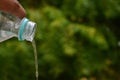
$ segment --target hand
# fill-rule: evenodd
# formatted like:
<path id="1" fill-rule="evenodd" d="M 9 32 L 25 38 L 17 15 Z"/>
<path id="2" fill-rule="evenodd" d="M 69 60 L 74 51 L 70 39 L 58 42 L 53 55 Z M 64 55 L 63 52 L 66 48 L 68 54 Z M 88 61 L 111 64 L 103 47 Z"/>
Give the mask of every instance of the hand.
<path id="1" fill-rule="evenodd" d="M 26 16 L 25 10 L 24 9 L 17 0 L 0 0 L 0 10 L 2 10 L 2 11 L 10 13 L 19 17 L 20 18 L 22 18 Z"/>

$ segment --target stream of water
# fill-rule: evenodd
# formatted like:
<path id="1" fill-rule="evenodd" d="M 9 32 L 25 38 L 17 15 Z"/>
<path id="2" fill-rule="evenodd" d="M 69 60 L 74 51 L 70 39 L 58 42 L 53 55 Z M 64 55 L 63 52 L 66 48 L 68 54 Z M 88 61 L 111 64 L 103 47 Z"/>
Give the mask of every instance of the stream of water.
<path id="1" fill-rule="evenodd" d="M 34 52 L 35 64 L 35 74 L 36 80 L 38 80 L 39 73 L 38 70 L 38 61 L 37 50 L 35 40 L 33 40 L 32 43 L 33 48 Z"/>

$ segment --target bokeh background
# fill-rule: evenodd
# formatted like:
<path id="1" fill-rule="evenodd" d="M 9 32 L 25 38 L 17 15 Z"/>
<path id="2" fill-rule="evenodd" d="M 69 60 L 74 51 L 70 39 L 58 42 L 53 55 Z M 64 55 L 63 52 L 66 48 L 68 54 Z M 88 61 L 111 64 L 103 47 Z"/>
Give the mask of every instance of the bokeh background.
<path id="1" fill-rule="evenodd" d="M 26 10 L 27 14 L 27 17 L 31 20 L 37 23 L 37 29 L 35 39 L 38 53 L 39 71 L 39 80 L 120 80 L 120 27 L 119 29 L 120 23 L 120 0 L 19 0 L 20 2 Z M 17 38 L 12 38 L 12 39 L 5 41 L 2 43 L 0 43 L 0 80 L 35 80 L 34 54 L 33 51 L 32 45 L 30 42 L 24 41 L 20 41 L 19 42 Z"/>

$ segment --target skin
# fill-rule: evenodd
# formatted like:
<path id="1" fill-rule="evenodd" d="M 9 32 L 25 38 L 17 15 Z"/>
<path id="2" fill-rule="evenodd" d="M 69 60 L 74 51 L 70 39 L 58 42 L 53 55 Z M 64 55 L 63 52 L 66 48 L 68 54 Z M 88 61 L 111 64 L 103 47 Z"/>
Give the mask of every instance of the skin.
<path id="1" fill-rule="evenodd" d="M 22 19 L 22 18 L 26 16 L 26 13 L 24 9 L 17 0 L 0 0 L 0 10 L 6 12 L 10 13 L 17 16 Z"/>

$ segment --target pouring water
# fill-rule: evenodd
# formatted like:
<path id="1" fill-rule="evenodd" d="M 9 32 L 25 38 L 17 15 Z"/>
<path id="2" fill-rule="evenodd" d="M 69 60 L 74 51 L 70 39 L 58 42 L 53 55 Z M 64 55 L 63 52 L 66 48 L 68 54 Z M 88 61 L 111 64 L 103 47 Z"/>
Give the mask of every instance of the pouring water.
<path id="1" fill-rule="evenodd" d="M 33 48 L 34 52 L 35 64 L 35 72 L 36 80 L 38 80 L 39 73 L 38 70 L 38 59 L 36 46 L 35 40 L 33 40 L 32 43 Z"/>

